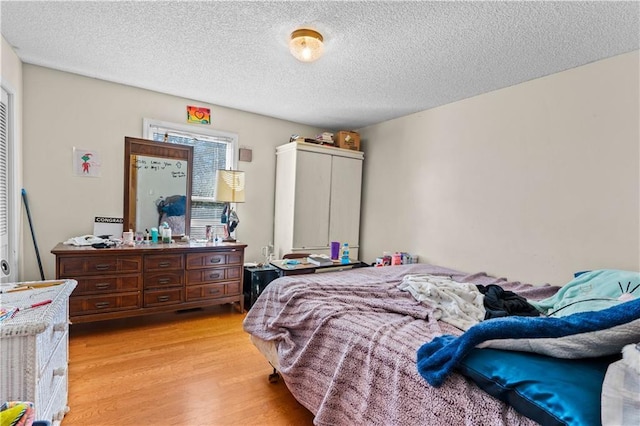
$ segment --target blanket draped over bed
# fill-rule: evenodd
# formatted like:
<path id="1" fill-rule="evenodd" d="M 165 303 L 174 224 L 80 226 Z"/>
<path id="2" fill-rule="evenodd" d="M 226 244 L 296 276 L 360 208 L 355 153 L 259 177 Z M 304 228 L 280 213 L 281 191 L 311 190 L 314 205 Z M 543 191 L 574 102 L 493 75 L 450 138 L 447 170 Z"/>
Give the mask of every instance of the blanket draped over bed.
<path id="1" fill-rule="evenodd" d="M 469 275 L 445 268 L 422 264 L 378 268 L 362 268 L 357 270 L 335 273 L 289 276 L 272 281 L 245 317 L 244 327 L 247 332 L 261 339 L 277 343 L 281 375 L 295 398 L 315 414 L 315 423 L 319 425 L 412 425 L 416 424 L 431 425 L 441 424 L 534 425 L 532 421 L 520 415 L 509 406 L 491 397 L 458 374 L 451 374 L 443 387 L 435 388 L 428 385 L 416 369 L 416 352 L 425 343 L 440 335 L 460 335 L 462 331 L 433 317 L 434 306 L 416 301 L 410 294 L 397 288 L 406 274 L 429 274 L 447 276 L 458 282 L 470 282 L 483 285 L 496 284 L 529 299 L 538 300 L 551 296 L 559 289 L 551 286 L 537 287 L 490 277 L 482 273 Z"/>
<path id="2" fill-rule="evenodd" d="M 480 323 L 472 327 L 459 337 L 449 336 L 440 336 L 425 344 L 418 350 L 418 368 L 422 376 L 433 386 L 441 386 L 455 367 L 474 347 L 486 341 L 498 339 L 523 339 L 554 338 L 598 332 L 602 335 L 610 334 L 610 339 L 614 344 L 608 348 L 603 345 L 582 351 L 582 358 L 588 358 L 619 353 L 626 344 L 637 342 L 640 337 L 640 323 L 635 323 L 640 317 L 640 298 L 600 311 L 578 313 L 561 318 L 533 317 L 511 317 L 495 319 Z M 617 326 L 629 327 L 622 331 Z"/>

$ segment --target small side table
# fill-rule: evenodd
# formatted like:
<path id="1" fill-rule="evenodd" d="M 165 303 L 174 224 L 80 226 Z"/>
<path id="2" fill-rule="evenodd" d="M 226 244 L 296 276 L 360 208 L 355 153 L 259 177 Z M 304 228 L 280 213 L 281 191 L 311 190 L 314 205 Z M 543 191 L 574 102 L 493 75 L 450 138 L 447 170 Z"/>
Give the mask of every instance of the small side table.
<path id="1" fill-rule="evenodd" d="M 243 290 L 245 299 L 244 304 L 245 309 L 249 310 L 263 290 L 268 286 L 270 282 L 279 277 L 278 269 L 269 265 L 258 267 L 245 267 L 244 271 Z"/>
<path id="2" fill-rule="evenodd" d="M 319 266 L 307 262 L 304 257 L 299 264 L 288 264 L 283 260 L 273 260 L 270 264 L 277 269 L 280 276 L 285 276 L 316 273 L 321 272 L 333 272 L 347 270 L 365 266 L 369 266 L 357 260 L 350 259 L 348 264 L 344 264 L 339 260 L 334 260 L 331 265 Z"/>

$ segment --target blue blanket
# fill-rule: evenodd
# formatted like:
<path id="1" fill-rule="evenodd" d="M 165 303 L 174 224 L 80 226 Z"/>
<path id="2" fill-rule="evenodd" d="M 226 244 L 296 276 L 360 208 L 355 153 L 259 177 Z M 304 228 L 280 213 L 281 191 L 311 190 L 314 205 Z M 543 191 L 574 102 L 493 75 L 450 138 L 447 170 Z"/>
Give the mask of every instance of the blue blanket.
<path id="1" fill-rule="evenodd" d="M 583 312 L 559 318 L 535 317 L 510 317 L 493 319 L 482 322 L 472 327 L 459 337 L 445 335 L 438 337 L 420 347 L 417 352 L 417 365 L 419 373 L 426 379 L 429 384 L 435 387 L 442 385 L 450 373 L 475 346 L 485 341 L 499 339 L 542 338 L 556 338 L 578 334 L 604 330 L 640 319 L 640 298 L 599 311 L 593 312 Z"/>

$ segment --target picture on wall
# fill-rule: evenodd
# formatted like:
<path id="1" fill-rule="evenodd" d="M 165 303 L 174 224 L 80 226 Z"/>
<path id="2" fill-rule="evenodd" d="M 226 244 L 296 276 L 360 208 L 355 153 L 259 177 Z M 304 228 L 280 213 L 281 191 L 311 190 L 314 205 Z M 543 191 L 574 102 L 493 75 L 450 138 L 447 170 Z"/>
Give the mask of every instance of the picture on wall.
<path id="1" fill-rule="evenodd" d="M 101 177 L 101 162 L 99 153 L 95 150 L 73 147 L 73 168 L 75 176 L 88 177 Z"/>
<path id="2" fill-rule="evenodd" d="M 187 106 L 187 122 L 192 123 L 207 124 L 211 124 L 210 109 L 208 108 L 192 106 Z"/>

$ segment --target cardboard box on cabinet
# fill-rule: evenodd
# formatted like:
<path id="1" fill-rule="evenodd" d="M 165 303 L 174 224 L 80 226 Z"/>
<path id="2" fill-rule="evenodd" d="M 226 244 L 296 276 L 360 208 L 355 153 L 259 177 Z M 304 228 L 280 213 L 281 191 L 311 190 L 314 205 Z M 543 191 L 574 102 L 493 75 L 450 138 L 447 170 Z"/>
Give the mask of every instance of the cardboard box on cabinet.
<path id="1" fill-rule="evenodd" d="M 349 131 L 340 131 L 335 135 L 334 139 L 336 146 L 340 148 L 353 150 L 358 151 L 360 150 L 360 137 L 357 132 Z"/>

